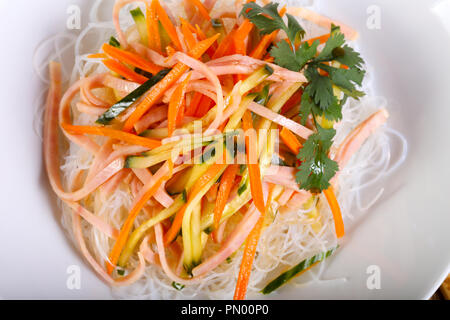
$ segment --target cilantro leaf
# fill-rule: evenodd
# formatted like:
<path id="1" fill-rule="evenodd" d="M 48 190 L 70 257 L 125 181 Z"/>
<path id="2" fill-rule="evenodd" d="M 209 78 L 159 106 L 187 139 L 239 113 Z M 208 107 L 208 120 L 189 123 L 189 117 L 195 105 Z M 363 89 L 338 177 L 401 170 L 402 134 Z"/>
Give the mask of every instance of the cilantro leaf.
<path id="1" fill-rule="evenodd" d="M 331 79 L 329 77 L 320 75 L 315 64 L 310 64 L 305 72 L 305 75 L 310 82 L 308 87 L 309 93 L 315 104 L 317 104 L 322 110 L 326 110 L 335 100 Z"/>
<path id="2" fill-rule="evenodd" d="M 290 45 L 286 41 L 282 40 L 277 43 L 277 46 L 272 47 L 270 53 L 272 57 L 274 57 L 276 64 L 287 69 L 298 72 L 300 69 L 300 65 L 297 61 L 296 55 L 291 49 Z"/>
<path id="3" fill-rule="evenodd" d="M 296 18 L 286 13 L 288 23 L 287 25 L 279 14 L 278 9 L 278 3 L 270 3 L 262 7 L 254 2 L 249 2 L 244 5 L 240 14 L 251 21 L 259 30 L 261 34 L 269 34 L 280 29 L 285 31 L 291 43 L 295 43 L 297 40 L 302 38 L 305 32 L 296 19 Z"/>
<path id="4" fill-rule="evenodd" d="M 356 85 L 362 86 L 361 85 L 364 78 L 365 71 L 355 68 L 346 69 L 338 68 L 331 67 L 320 63 L 319 67 L 329 73 L 329 77 L 334 85 L 338 87 L 343 91 L 349 96 L 356 99 L 358 99 L 365 94 L 360 91 L 356 90 Z"/>
<path id="5" fill-rule="evenodd" d="M 323 110 L 313 102 L 310 96 L 308 88 L 306 88 L 302 96 L 300 110 L 299 114 L 301 118 L 301 124 L 305 125 L 309 115 L 313 114 L 317 116 L 322 116 L 331 121 L 340 121 L 342 118 L 342 107 L 345 103 L 347 99 L 346 94 L 340 102 L 335 97 L 333 103 L 325 110 Z"/>
<path id="6" fill-rule="evenodd" d="M 331 35 L 320 54 L 319 54 L 315 60 L 318 61 L 329 61 L 334 59 L 334 56 L 333 51 L 338 48 L 345 44 L 345 35 L 340 32 L 340 28 L 333 25 L 331 29 Z"/>
<path id="7" fill-rule="evenodd" d="M 299 40 L 301 40 L 305 34 L 305 30 L 303 29 L 299 23 L 296 18 L 289 14 L 286 14 L 288 22 L 287 29 L 285 29 L 285 31 L 287 35 L 291 42 L 291 43 L 295 43 Z"/>
<path id="8" fill-rule="evenodd" d="M 332 140 L 337 132 L 333 129 L 325 129 L 317 125 L 318 132 L 311 135 L 304 144 L 297 157 L 301 162 L 300 166 L 296 169 L 300 170 L 296 173 L 296 180 L 302 189 L 308 190 L 314 193 L 318 193 L 330 186 L 329 182 L 334 176 L 339 169 L 338 164 L 327 156 L 333 142 Z"/>
<path id="9" fill-rule="evenodd" d="M 287 27 L 282 19 L 279 15 L 278 10 L 278 3 L 270 3 L 262 7 L 254 2 L 250 2 L 245 4 L 240 14 L 251 21 L 259 30 L 261 34 L 269 34 L 277 30 L 281 29 L 285 30 Z"/>
<path id="10" fill-rule="evenodd" d="M 349 67 L 350 68 L 356 67 L 357 68 L 362 68 L 364 61 L 361 57 L 359 53 L 357 52 L 352 48 L 347 45 L 345 45 L 341 48 L 343 52 L 336 57 L 336 61 L 340 62 L 340 63 Z"/>
<path id="11" fill-rule="evenodd" d="M 296 52 L 296 56 L 297 62 L 301 66 L 300 69 L 301 69 L 305 66 L 308 61 L 314 58 L 317 52 L 317 49 L 320 44 L 319 40 L 315 40 L 310 46 L 308 42 L 304 42 Z"/>

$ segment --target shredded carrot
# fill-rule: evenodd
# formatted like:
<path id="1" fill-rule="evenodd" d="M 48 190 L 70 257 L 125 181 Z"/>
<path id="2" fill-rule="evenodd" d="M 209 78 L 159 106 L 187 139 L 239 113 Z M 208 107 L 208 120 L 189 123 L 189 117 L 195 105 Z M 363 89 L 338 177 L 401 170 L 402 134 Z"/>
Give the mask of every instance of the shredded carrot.
<path id="1" fill-rule="evenodd" d="M 69 124 L 63 123 L 61 125 L 63 129 L 69 133 L 74 134 L 86 134 L 102 136 L 109 137 L 115 139 L 120 140 L 133 145 L 137 145 L 146 147 L 150 149 L 153 149 L 161 146 L 161 141 L 143 137 L 113 129 L 105 127 L 95 126 L 77 126 Z"/>
<path id="2" fill-rule="evenodd" d="M 192 5 L 196 7 L 201 16 L 207 21 L 211 21 L 211 18 L 208 11 L 200 0 L 187 0 L 192 3 Z"/>
<path id="3" fill-rule="evenodd" d="M 247 55 L 247 41 L 246 41 L 250 33 L 253 28 L 254 24 L 247 19 L 244 20 L 244 21 L 239 27 L 236 32 L 236 36 L 233 39 L 234 43 L 235 53 L 243 55 Z M 240 74 L 236 76 L 236 81 L 243 80 L 247 76 L 243 75 Z"/>
<path id="4" fill-rule="evenodd" d="M 170 87 L 174 83 L 190 68 L 182 63 L 177 63 L 167 75 L 151 89 L 149 93 L 141 102 L 136 108 L 135 110 L 127 120 L 125 123 L 123 130 L 129 132 L 140 118 L 162 97 L 166 89 Z M 190 54 L 193 58 L 198 59 L 202 56 L 207 49 L 213 44 L 219 36 L 217 33 L 216 35 L 203 41 L 198 43 L 190 52 Z"/>
<path id="5" fill-rule="evenodd" d="M 340 208 L 332 187 L 328 189 L 323 191 L 325 195 L 331 209 L 333 216 L 337 238 L 342 238 L 345 234 L 345 232 L 343 220 Z"/>
<path id="6" fill-rule="evenodd" d="M 182 112 L 181 110 L 184 105 L 183 101 L 184 101 L 188 82 L 189 82 L 191 74 L 189 74 L 183 82 L 177 87 L 175 91 L 172 95 L 170 99 L 168 110 L 168 137 L 172 136 L 177 124 L 177 119 L 178 115 Z"/>
<path id="7" fill-rule="evenodd" d="M 233 30 L 229 33 L 227 35 L 222 41 L 219 45 L 212 58 L 213 59 L 221 58 L 222 57 L 228 54 L 230 50 L 230 48 L 233 44 L 234 40 L 234 35 L 235 37 L 237 28 L 233 28 Z"/>
<path id="8" fill-rule="evenodd" d="M 211 165 L 205 173 L 197 180 L 189 194 L 187 203 L 181 208 L 176 215 L 171 227 L 167 232 L 164 237 L 164 242 L 167 247 L 170 243 L 174 240 L 178 234 L 181 228 L 184 215 L 186 209 L 199 192 L 203 189 L 205 185 L 211 182 L 226 166 L 226 164 L 218 164 L 216 163 Z"/>
<path id="9" fill-rule="evenodd" d="M 215 183 L 207 192 L 205 195 L 208 200 L 209 201 L 211 202 L 216 200 L 219 186 L 219 183 Z"/>
<path id="10" fill-rule="evenodd" d="M 171 46 L 170 45 L 166 47 L 166 52 L 168 56 L 168 58 L 170 58 L 177 52 L 176 49 L 175 49 Z"/>
<path id="11" fill-rule="evenodd" d="M 217 195 L 214 211 L 214 229 L 217 230 L 219 226 L 220 220 L 222 216 L 223 211 L 227 202 L 232 188 L 234 184 L 235 179 L 238 169 L 238 164 L 233 164 L 229 165 L 221 177 L 219 189 Z"/>
<path id="12" fill-rule="evenodd" d="M 130 212 L 125 222 L 120 231 L 119 235 L 109 256 L 109 260 L 106 264 L 107 271 L 110 275 L 113 272 L 122 251 L 122 250 L 126 243 L 135 220 L 139 213 L 144 207 L 148 201 L 157 191 L 165 180 L 169 179 L 167 176 L 163 176 L 156 181 L 153 185 L 139 200 L 134 206 Z"/>
<path id="13" fill-rule="evenodd" d="M 198 37 L 200 41 L 205 40 L 207 38 L 205 34 L 201 29 L 197 23 L 195 26 L 195 30 Z"/>
<path id="14" fill-rule="evenodd" d="M 285 114 L 286 113 L 294 107 L 300 104 L 301 103 L 301 99 L 303 94 L 303 90 L 299 89 L 298 91 L 294 93 L 290 99 L 284 104 L 280 112 L 281 114 Z"/>
<path id="15" fill-rule="evenodd" d="M 310 39 L 306 41 L 310 46 L 312 45 L 314 41 L 319 40 L 320 44 L 322 44 L 326 43 L 331 35 L 332 34 L 327 34 L 313 38 Z"/>
<path id="16" fill-rule="evenodd" d="M 102 53 L 96 53 L 98 54 L 94 54 L 88 55 L 89 60 L 90 59 L 106 59 L 109 57 L 106 54 Z"/>
<path id="17" fill-rule="evenodd" d="M 250 140 L 248 135 L 246 134 L 245 140 L 247 152 L 246 151 L 248 169 L 250 181 L 251 192 L 254 203 L 259 212 L 263 213 L 265 209 L 261 176 L 259 165 L 257 162 L 257 157 L 252 158 L 250 154 L 253 150 L 255 153 L 257 148 L 250 146 Z M 253 130 L 253 123 L 252 116 L 248 110 L 244 113 L 243 120 L 243 128 L 244 132 L 248 133 Z M 251 163 L 255 161 L 257 163 Z"/>
<path id="18" fill-rule="evenodd" d="M 215 105 L 214 100 L 213 100 L 207 96 L 203 95 L 201 100 L 196 111 L 195 116 L 200 118 L 202 117 Z"/>
<path id="19" fill-rule="evenodd" d="M 153 74 L 155 74 L 162 70 L 162 67 L 158 66 L 134 53 L 128 52 L 115 47 L 106 43 L 101 47 L 105 53 L 113 58 L 118 60 L 123 63 L 132 65 Z"/>
<path id="20" fill-rule="evenodd" d="M 172 42 L 178 50 L 181 50 L 182 48 L 180 41 L 177 34 L 175 26 L 173 24 L 164 9 L 161 5 L 158 0 L 152 0 L 155 2 L 155 6 L 158 17 L 162 25 L 166 31 L 170 38 Z"/>
<path id="21" fill-rule="evenodd" d="M 146 11 L 147 15 L 146 19 L 147 21 L 147 27 L 149 38 L 149 47 L 154 50 L 160 53 L 161 53 L 161 42 L 159 30 L 159 25 L 158 18 L 156 10 L 156 2 L 157 1 L 153 0 L 150 6 L 147 5 Z"/>
<path id="22" fill-rule="evenodd" d="M 193 35 L 191 30 L 188 25 L 187 25 L 185 20 L 180 18 L 181 22 L 181 31 L 183 35 L 187 45 L 187 46 L 190 51 L 194 47 L 197 42 L 194 36 Z"/>
<path id="23" fill-rule="evenodd" d="M 135 72 L 119 62 L 115 60 L 111 59 L 107 59 L 103 60 L 103 62 L 106 67 L 112 71 L 127 79 L 128 80 L 142 84 L 149 80 L 149 79 Z"/>
<path id="24" fill-rule="evenodd" d="M 257 223 L 252 230 L 248 236 L 246 241 L 243 255 L 237 282 L 234 295 L 234 300 L 244 300 L 246 296 L 247 289 L 253 263 L 256 252 L 257 246 L 264 223 L 266 210 L 260 214 L 261 215 Z M 269 190 L 268 203 L 270 203 L 270 199 L 275 185 L 270 185 Z"/>
<path id="25" fill-rule="evenodd" d="M 251 53 L 250 56 L 256 59 L 262 59 L 267 50 L 269 46 L 275 39 L 279 32 L 279 30 L 276 30 L 272 32 L 272 33 L 264 35 L 261 40 Z M 286 7 L 283 7 L 280 11 L 280 16 L 283 17 L 286 11 Z"/>
<path id="26" fill-rule="evenodd" d="M 246 42 L 245 42 L 249 35 L 254 25 L 250 20 L 246 19 L 244 21 L 239 27 L 236 32 L 236 36 L 234 37 L 233 37 L 236 53 L 240 54 L 245 55 L 247 50 L 246 46 Z"/>
<path id="27" fill-rule="evenodd" d="M 197 92 L 195 92 L 187 109 L 186 110 L 186 115 L 189 116 L 195 116 L 198 107 L 203 95 L 201 93 Z"/>
<path id="28" fill-rule="evenodd" d="M 302 147 L 302 145 L 294 134 L 288 129 L 284 127 L 283 127 L 280 133 L 280 136 L 283 141 L 295 155 L 297 155 Z"/>

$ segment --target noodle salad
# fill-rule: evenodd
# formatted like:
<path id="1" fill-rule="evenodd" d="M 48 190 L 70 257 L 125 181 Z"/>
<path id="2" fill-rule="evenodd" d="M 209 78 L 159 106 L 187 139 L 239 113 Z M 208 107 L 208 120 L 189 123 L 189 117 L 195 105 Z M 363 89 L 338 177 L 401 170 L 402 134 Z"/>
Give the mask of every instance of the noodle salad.
<path id="1" fill-rule="evenodd" d="M 49 65 L 50 80 L 43 125 L 43 143 L 45 163 L 51 187 L 61 202 L 63 224 L 84 257 L 102 280 L 112 287 L 116 296 L 142 298 L 178 298 L 245 299 L 248 294 L 271 294 L 302 273 L 318 283 L 327 258 L 336 252 L 352 218 L 351 210 L 355 206 L 364 212 L 382 196 L 383 188 L 367 206 L 362 205 L 361 192 L 398 168 L 406 158 L 407 144 L 402 135 L 385 125 L 389 115 L 384 102 L 372 96 L 365 63 L 354 44 L 359 34 L 350 27 L 319 14 L 307 7 L 291 7 L 268 1 L 186 0 L 179 2 L 116 0 L 113 7 L 112 22 L 98 22 L 99 0 L 94 5 L 89 26 L 77 37 L 62 35 L 69 43 L 62 51 L 75 48 L 75 65 L 69 81 L 65 81 L 63 64 L 51 61 Z M 399 160 L 391 162 L 391 139 L 397 139 L 402 145 Z M 89 34 L 97 35 L 99 43 L 86 40 Z"/>

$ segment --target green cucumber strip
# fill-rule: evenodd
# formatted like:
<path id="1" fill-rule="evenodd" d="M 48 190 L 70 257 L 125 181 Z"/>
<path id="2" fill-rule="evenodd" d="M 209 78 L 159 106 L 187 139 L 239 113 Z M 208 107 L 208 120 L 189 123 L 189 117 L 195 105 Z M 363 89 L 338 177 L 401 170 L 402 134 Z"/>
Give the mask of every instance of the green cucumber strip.
<path id="1" fill-rule="evenodd" d="M 143 77 L 147 77 L 149 79 L 153 77 L 153 74 L 150 73 L 146 71 L 136 67 L 135 69 L 134 67 L 134 71 L 139 74 L 145 76 Z"/>
<path id="2" fill-rule="evenodd" d="M 166 52 L 166 48 L 172 41 L 167 32 L 159 20 L 158 22 L 158 28 L 160 36 L 161 46 L 161 48 L 164 53 Z"/>
<path id="3" fill-rule="evenodd" d="M 186 286 L 181 284 L 180 284 L 176 282 L 172 282 L 172 287 L 179 291 L 180 291 Z"/>
<path id="4" fill-rule="evenodd" d="M 165 77 L 170 71 L 166 69 L 161 71 L 128 95 L 118 102 L 112 106 L 102 115 L 97 119 L 96 123 L 106 125 L 108 124 L 134 103 L 139 98 Z"/>
<path id="5" fill-rule="evenodd" d="M 119 48 L 121 47 L 120 43 L 115 37 L 111 36 L 109 42 L 110 45 L 114 47 Z"/>
<path id="6" fill-rule="evenodd" d="M 326 252 L 322 252 L 316 255 L 311 258 L 304 260 L 289 270 L 283 273 L 275 279 L 268 284 L 261 292 L 266 295 L 276 290 L 283 285 L 296 276 L 305 271 L 316 263 L 321 262 L 333 254 L 337 250 L 339 246 L 338 246 Z"/>
<path id="7" fill-rule="evenodd" d="M 148 35 L 146 19 L 141 9 L 139 7 L 135 9 L 130 11 L 130 13 L 132 16 L 135 22 L 142 41 L 144 45 L 148 46 Z"/>

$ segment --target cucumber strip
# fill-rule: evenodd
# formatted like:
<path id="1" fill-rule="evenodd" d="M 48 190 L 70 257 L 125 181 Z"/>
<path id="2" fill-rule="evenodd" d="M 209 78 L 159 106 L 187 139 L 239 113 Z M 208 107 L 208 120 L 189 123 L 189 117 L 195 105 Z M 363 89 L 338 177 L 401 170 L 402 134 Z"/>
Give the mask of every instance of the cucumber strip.
<path id="1" fill-rule="evenodd" d="M 194 209 L 201 201 L 203 197 L 211 187 L 213 185 L 226 169 L 226 165 L 211 181 L 204 185 L 200 192 L 191 200 L 184 213 L 182 223 L 182 237 L 184 252 L 184 264 L 185 270 L 189 273 L 195 267 L 194 262 L 194 257 L 192 247 L 192 237 L 191 222 Z M 218 153 L 216 156 L 211 159 L 211 163 L 215 163 L 218 158 L 222 157 L 222 153 Z M 202 165 L 208 169 L 209 165 Z"/>
<path id="2" fill-rule="evenodd" d="M 142 11 L 138 6 L 136 9 L 130 11 L 131 16 L 132 15 L 133 19 L 135 22 L 139 33 L 143 44 L 147 46 L 148 46 L 148 35 L 146 19 Z"/>
<path id="3" fill-rule="evenodd" d="M 166 48 L 172 41 L 167 32 L 160 21 L 158 21 L 158 27 L 160 36 L 161 48 L 164 54 L 165 52 L 166 54 Z"/>
<path id="4" fill-rule="evenodd" d="M 147 168 L 152 166 L 165 160 L 167 160 L 179 150 L 179 154 L 185 153 L 197 148 L 204 146 L 210 145 L 212 142 L 220 137 L 223 137 L 229 135 L 238 134 L 234 132 L 228 132 L 222 135 L 218 135 L 202 138 L 202 140 L 198 139 L 193 139 L 189 138 L 179 141 L 171 142 L 163 145 L 148 152 L 147 152 L 140 156 L 130 156 L 126 158 L 125 168 Z"/>
<path id="5" fill-rule="evenodd" d="M 274 70 L 268 65 L 266 65 L 256 71 L 243 81 L 240 88 L 239 87 L 239 92 L 242 96 L 243 95 L 251 90 L 261 83 L 266 79 L 273 74 Z"/>
<path id="6" fill-rule="evenodd" d="M 154 129 L 151 129 L 143 131 L 140 135 L 140 136 L 149 138 L 158 139 L 163 139 L 168 137 L 168 128 L 158 128 Z"/>
<path id="7" fill-rule="evenodd" d="M 338 246 L 326 252 L 322 252 L 316 255 L 311 258 L 304 260 L 289 270 L 283 273 L 275 279 L 268 284 L 261 292 L 266 295 L 276 290 L 283 285 L 293 278 L 303 273 L 316 264 L 324 260 L 333 254 L 337 250 L 339 246 Z"/>
<path id="8" fill-rule="evenodd" d="M 163 210 L 157 215 L 148 220 L 142 224 L 136 229 L 131 234 L 119 259 L 118 264 L 119 266 L 124 267 L 127 265 L 128 261 L 134 250 L 139 242 L 150 228 L 164 220 L 170 217 L 181 209 L 181 208 L 186 202 L 182 194 L 179 194 L 176 198 L 174 202 L 170 207 Z"/>
<path id="9" fill-rule="evenodd" d="M 201 218 L 201 212 L 202 206 L 200 201 L 194 208 L 191 219 L 191 224 L 192 246 L 192 263 L 195 267 L 201 263 L 201 258 L 203 249 L 202 244 Z"/>
<path id="10" fill-rule="evenodd" d="M 219 33 L 220 35 L 217 41 L 220 44 L 226 36 L 226 30 L 223 23 L 222 19 L 212 19 L 211 22 L 212 27 L 215 33 Z"/>
<path id="11" fill-rule="evenodd" d="M 104 125 L 108 124 L 134 103 L 143 95 L 168 74 L 170 70 L 166 69 L 161 71 L 146 82 L 140 86 L 121 100 L 112 106 L 102 115 L 97 119 L 96 123 Z"/>
<path id="12" fill-rule="evenodd" d="M 301 87 L 302 83 L 298 82 L 291 85 L 282 95 L 275 99 L 272 98 L 268 103 L 267 108 L 274 112 L 279 113 L 284 104 L 288 101 L 297 90 Z M 267 133 L 272 123 L 269 119 L 261 118 L 256 128 L 258 132 L 258 147 L 259 153 L 260 155 L 267 140 Z"/>
<path id="13" fill-rule="evenodd" d="M 110 45 L 114 47 L 119 48 L 121 47 L 120 42 L 113 36 L 111 36 L 109 42 Z"/>

